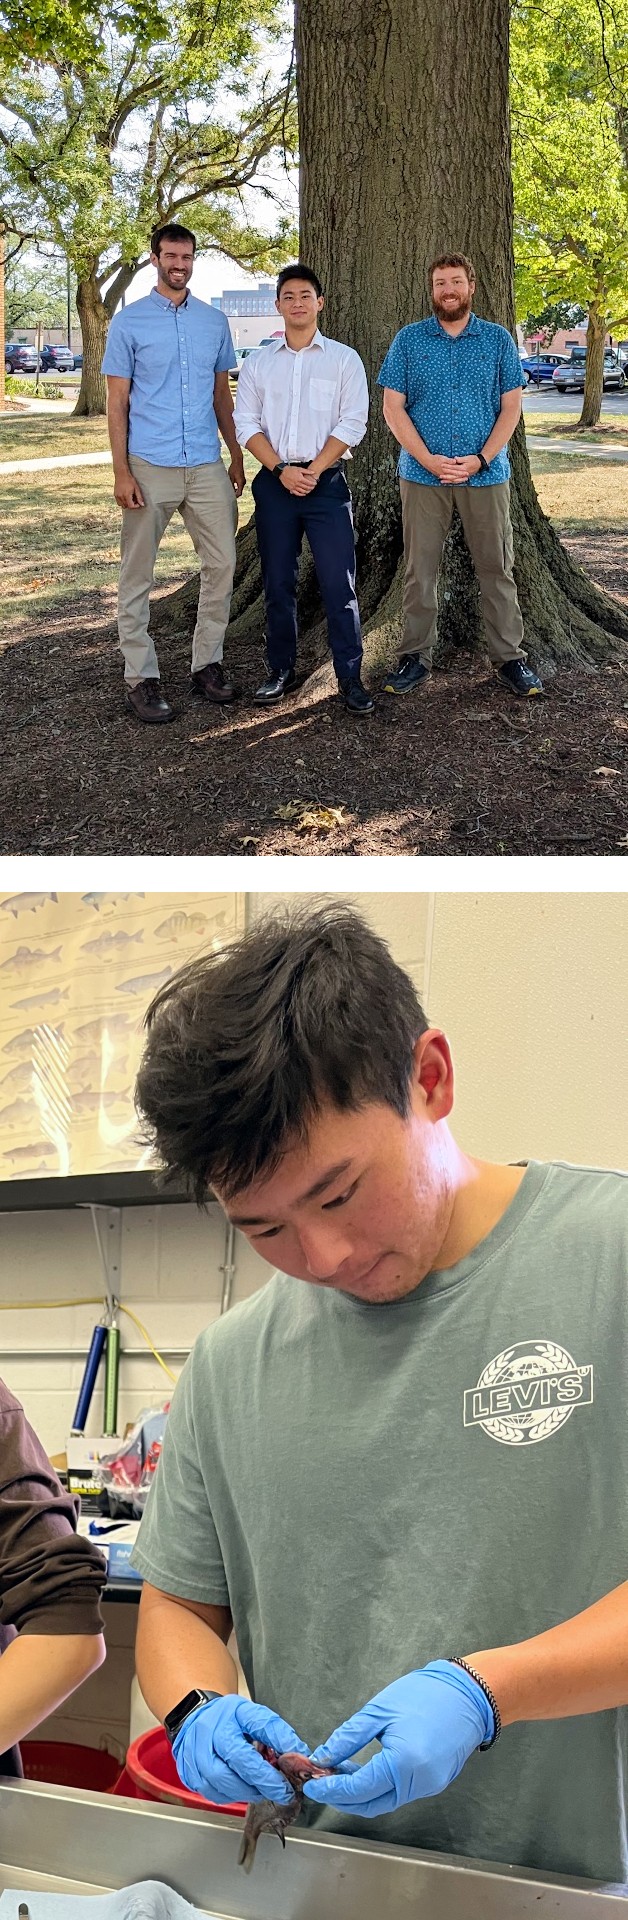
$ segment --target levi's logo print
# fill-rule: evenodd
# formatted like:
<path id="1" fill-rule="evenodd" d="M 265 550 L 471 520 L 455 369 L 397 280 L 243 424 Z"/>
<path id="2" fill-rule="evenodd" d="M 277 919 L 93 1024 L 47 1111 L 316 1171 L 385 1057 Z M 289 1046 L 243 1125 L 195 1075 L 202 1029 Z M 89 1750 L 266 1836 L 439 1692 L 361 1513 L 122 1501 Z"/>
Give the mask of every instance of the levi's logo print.
<path id="1" fill-rule="evenodd" d="M 476 1386 L 464 1392 L 464 1427 L 480 1426 L 486 1434 L 503 1444 L 515 1446 L 529 1445 L 547 1439 L 567 1422 L 574 1411 L 591 1406 L 593 1399 L 593 1366 L 578 1366 L 562 1346 L 547 1340 L 527 1340 L 513 1344 L 488 1363 L 481 1373 Z"/>

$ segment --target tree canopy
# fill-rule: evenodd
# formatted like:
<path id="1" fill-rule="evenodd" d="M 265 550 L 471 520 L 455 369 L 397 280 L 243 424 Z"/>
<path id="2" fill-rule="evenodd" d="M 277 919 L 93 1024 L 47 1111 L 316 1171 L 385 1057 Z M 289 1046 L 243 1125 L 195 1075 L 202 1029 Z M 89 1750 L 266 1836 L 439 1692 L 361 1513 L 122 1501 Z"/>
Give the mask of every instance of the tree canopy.
<path id="1" fill-rule="evenodd" d="M 94 64 L 75 57 L 0 62 L 0 216 L 7 228 L 29 241 L 50 242 L 70 259 L 77 279 L 77 302 L 84 330 L 97 315 L 101 330 L 148 253 L 152 227 L 174 218 L 194 227 L 200 248 L 223 252 L 247 268 L 268 270 L 295 245 L 289 217 L 275 209 L 273 231 L 265 231 L 246 217 L 245 189 L 254 182 L 271 206 L 274 196 L 264 171 L 269 159 L 295 151 L 296 119 L 292 73 L 277 72 L 278 48 L 286 23 L 279 0 L 173 0 L 165 23 L 126 35 L 102 12 L 99 17 L 100 59 Z"/>
<path id="2" fill-rule="evenodd" d="M 628 52 L 628 0 L 545 0 L 541 7 L 532 0 L 514 0 L 511 19 L 511 84 L 515 218 L 514 236 L 518 314 L 567 299 L 584 306 L 588 317 L 586 378 L 580 426 L 593 426 L 599 418 L 603 388 L 604 342 L 607 334 L 628 327 L 628 122 L 621 95 L 625 48 Z"/>

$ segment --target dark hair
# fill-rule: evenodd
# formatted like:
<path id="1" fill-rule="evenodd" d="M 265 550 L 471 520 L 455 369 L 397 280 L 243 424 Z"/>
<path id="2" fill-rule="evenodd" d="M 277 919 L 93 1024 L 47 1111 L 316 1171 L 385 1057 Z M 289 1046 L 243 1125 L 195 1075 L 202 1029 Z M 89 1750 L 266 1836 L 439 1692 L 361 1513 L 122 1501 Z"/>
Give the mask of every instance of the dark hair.
<path id="1" fill-rule="evenodd" d="M 469 281 L 475 283 L 476 277 L 474 266 L 470 258 L 459 252 L 442 253 L 431 261 L 428 268 L 428 285 L 431 292 L 434 272 L 438 269 L 448 267 L 456 267 L 464 269 Z"/>
<path id="2" fill-rule="evenodd" d="M 356 1110 L 368 1100 L 386 1104 L 404 1118 L 408 1111 L 414 1044 L 428 1024 L 411 980 L 393 959 L 386 944 L 348 903 L 336 900 L 275 911 L 221 951 L 209 953 L 183 967 L 157 992 L 144 1019 L 148 1035 L 136 1085 L 136 1108 L 169 1179 L 181 1177 L 200 1205 L 214 1185 L 230 1196 L 265 1171 L 272 1172 L 290 1143 L 306 1139 L 311 1122 L 326 1101 L 341 1111 Z"/>
<path id="3" fill-rule="evenodd" d="M 305 280 L 315 287 L 317 297 L 322 297 L 323 289 L 319 278 L 311 268 L 301 263 L 294 263 L 283 268 L 278 275 L 276 290 L 277 299 L 283 287 L 287 281 L 297 279 Z"/>
<path id="4" fill-rule="evenodd" d="M 151 236 L 151 252 L 159 256 L 161 242 L 165 239 L 173 241 L 191 241 L 194 253 L 196 249 L 196 236 L 190 229 L 174 222 L 170 222 L 155 229 Z"/>

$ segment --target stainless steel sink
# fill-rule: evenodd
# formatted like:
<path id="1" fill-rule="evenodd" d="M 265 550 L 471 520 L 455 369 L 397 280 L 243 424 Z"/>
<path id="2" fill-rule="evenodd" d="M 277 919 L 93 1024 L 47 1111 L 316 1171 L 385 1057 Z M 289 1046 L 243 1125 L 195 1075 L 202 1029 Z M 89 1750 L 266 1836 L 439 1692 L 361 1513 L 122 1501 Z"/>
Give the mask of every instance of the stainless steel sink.
<path id="1" fill-rule="evenodd" d="M 250 1878 L 237 1867 L 240 1825 L 228 1817 L 24 1781 L 0 1782 L 0 1889 L 94 1895 L 150 1878 L 164 1881 L 214 1920 L 533 1920 L 628 1920 L 628 1890 L 512 1868 L 322 1834 L 292 1832 L 287 1836 L 285 1854 L 271 1835 L 261 1839 Z"/>

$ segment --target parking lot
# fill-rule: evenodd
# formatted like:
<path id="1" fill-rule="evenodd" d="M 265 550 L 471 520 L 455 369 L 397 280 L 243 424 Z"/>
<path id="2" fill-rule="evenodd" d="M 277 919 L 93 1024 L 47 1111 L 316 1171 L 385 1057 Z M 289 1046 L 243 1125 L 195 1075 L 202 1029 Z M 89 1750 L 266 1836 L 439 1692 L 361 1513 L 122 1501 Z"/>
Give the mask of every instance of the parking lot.
<path id="1" fill-rule="evenodd" d="M 543 413 L 552 412 L 569 414 L 582 405 L 582 393 L 572 393 L 560 394 L 548 383 L 538 388 L 530 386 L 524 392 L 524 413 Z M 623 392 L 609 391 L 603 395 L 602 413 L 628 414 L 628 387 Z"/>

